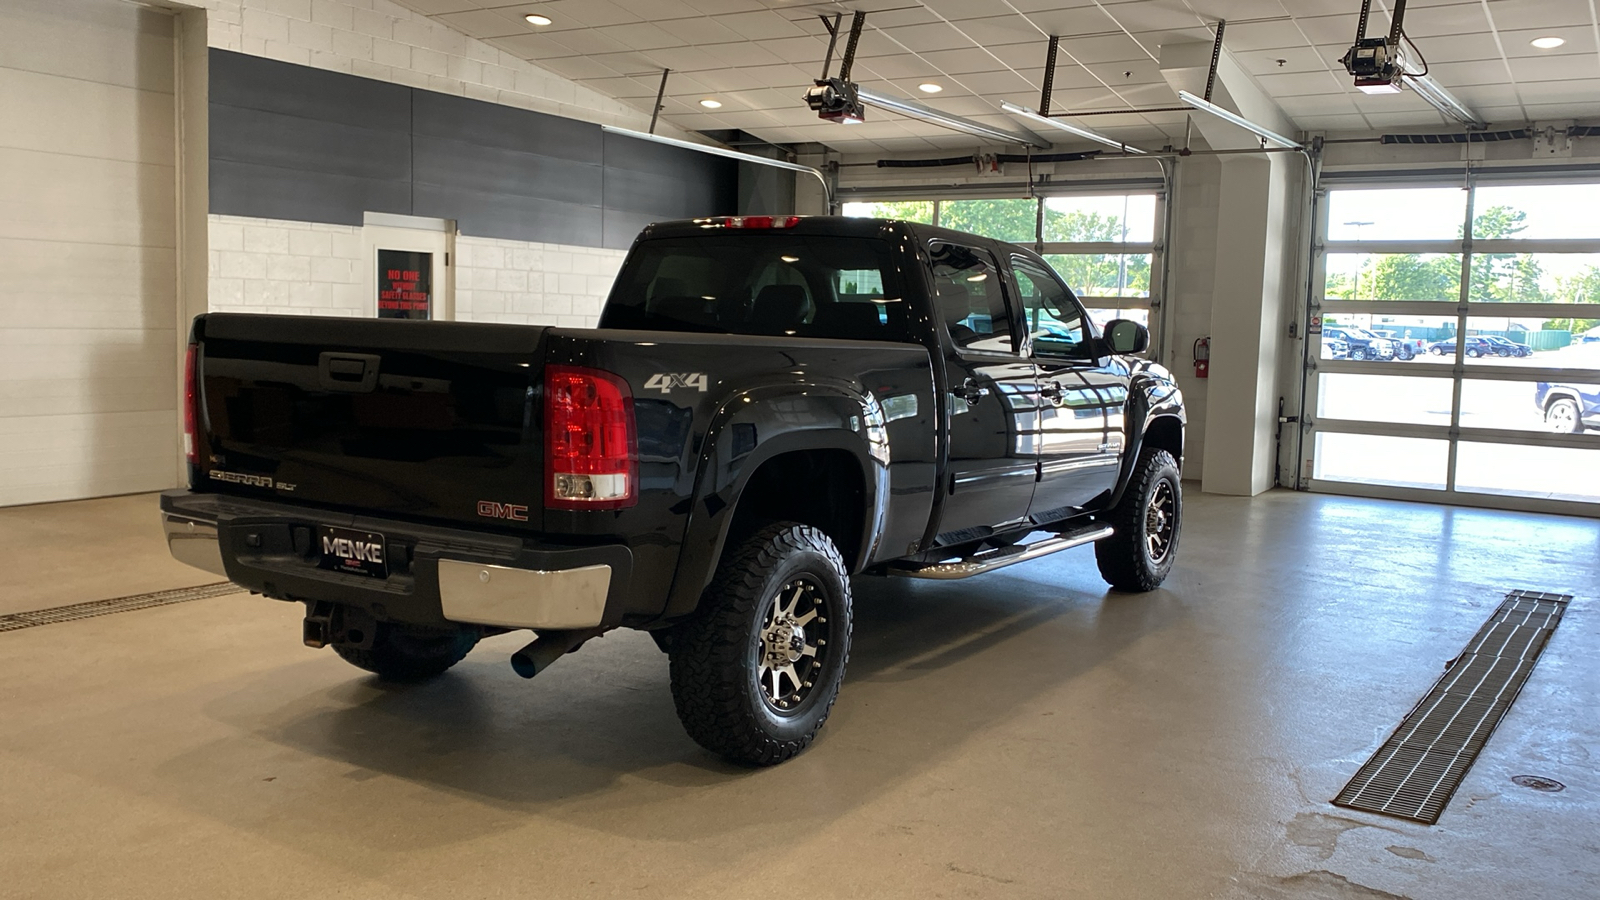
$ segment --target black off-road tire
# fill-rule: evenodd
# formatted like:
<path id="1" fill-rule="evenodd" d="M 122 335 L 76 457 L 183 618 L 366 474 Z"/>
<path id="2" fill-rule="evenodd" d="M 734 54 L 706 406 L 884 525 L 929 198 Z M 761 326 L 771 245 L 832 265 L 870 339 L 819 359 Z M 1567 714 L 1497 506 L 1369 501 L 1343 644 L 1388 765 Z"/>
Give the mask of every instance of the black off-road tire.
<path id="1" fill-rule="evenodd" d="M 354 666 L 376 674 L 385 681 L 408 682 L 424 680 L 441 674 L 463 659 L 473 648 L 481 637 L 477 629 L 462 628 L 453 632 L 412 628 L 388 622 L 378 622 L 371 647 L 367 648 L 336 644 L 332 645 L 337 655 Z"/>
<path id="2" fill-rule="evenodd" d="M 688 734 L 701 746 L 739 764 L 767 767 L 786 761 L 807 748 L 827 718 L 838 693 L 848 659 L 852 619 L 850 586 L 844 562 L 832 541 L 818 529 L 789 521 L 768 524 L 726 551 L 694 617 L 676 627 L 669 641 L 671 687 L 678 715 Z M 791 708 L 779 709 L 763 681 L 768 609 L 794 608 L 799 592 L 784 593 L 803 583 L 809 609 L 823 609 L 803 629 L 807 641 L 820 639 L 803 696 L 799 687 L 788 696 L 797 698 Z M 787 682 L 774 676 L 774 689 Z"/>
<path id="3" fill-rule="evenodd" d="M 1170 571 L 1178 546 L 1182 520 L 1182 494 L 1179 468 L 1173 457 L 1165 450 L 1145 447 L 1141 451 L 1129 484 L 1118 506 L 1101 518 L 1115 528 L 1115 534 L 1095 543 L 1096 561 L 1103 578 L 1116 590 L 1126 592 L 1148 592 L 1160 586 Z M 1161 519 L 1162 527 L 1170 517 L 1170 533 L 1159 556 L 1153 554 L 1151 536 L 1156 525 L 1150 513 L 1151 505 L 1160 502 L 1163 496 L 1170 498 L 1170 512 Z"/>

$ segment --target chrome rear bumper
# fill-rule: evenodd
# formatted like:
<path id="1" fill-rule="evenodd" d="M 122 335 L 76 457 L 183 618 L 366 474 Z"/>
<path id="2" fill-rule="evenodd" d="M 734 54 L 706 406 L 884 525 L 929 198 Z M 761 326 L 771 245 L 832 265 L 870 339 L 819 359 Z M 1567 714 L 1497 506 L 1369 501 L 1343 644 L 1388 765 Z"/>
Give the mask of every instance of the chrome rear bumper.
<path id="1" fill-rule="evenodd" d="M 196 520 L 164 513 L 163 518 L 165 534 L 170 553 L 177 561 L 226 578 L 227 574 L 223 563 L 217 529 L 215 523 Z"/>

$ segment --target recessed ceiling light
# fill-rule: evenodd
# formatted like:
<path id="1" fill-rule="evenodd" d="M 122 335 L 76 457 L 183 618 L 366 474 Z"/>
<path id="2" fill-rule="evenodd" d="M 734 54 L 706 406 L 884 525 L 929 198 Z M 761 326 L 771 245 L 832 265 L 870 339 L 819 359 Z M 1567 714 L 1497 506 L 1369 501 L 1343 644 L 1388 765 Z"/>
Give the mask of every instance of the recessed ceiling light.
<path id="1" fill-rule="evenodd" d="M 723 104 L 718 100 L 707 98 L 699 101 L 699 104 L 703 107 L 710 109 L 716 109 L 722 107 Z"/>
<path id="2" fill-rule="evenodd" d="M 918 86 L 920 91 L 931 94 L 941 92 L 943 89 L 942 85 L 930 82 L 928 83 L 923 83 Z"/>
<path id="3" fill-rule="evenodd" d="M 536 26 L 547 26 L 551 24 L 553 20 L 547 16 L 536 14 L 529 14 L 524 17 L 527 22 Z"/>
<path id="4" fill-rule="evenodd" d="M 1553 49 L 1562 46 L 1566 42 L 1564 38 L 1553 36 L 1535 38 L 1531 42 L 1533 47 L 1544 50 Z"/>

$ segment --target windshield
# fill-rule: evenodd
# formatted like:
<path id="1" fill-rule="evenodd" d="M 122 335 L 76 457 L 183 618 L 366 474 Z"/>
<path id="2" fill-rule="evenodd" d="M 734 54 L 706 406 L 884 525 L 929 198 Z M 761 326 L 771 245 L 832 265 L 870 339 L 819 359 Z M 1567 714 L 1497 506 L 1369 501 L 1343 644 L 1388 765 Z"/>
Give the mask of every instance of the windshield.
<path id="1" fill-rule="evenodd" d="M 600 319 L 601 328 L 901 341 L 908 340 L 907 312 L 888 244 L 878 239 L 796 235 L 782 230 L 739 234 L 720 232 L 700 237 L 658 239 L 637 244 L 619 276 Z"/>

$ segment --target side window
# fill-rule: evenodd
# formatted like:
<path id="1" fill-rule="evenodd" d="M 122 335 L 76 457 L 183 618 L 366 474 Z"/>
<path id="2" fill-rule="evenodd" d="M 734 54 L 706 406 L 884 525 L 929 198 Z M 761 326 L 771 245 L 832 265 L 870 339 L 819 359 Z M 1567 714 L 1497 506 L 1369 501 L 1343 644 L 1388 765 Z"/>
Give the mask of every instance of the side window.
<path id="1" fill-rule="evenodd" d="M 960 348 L 1009 353 L 1016 351 L 1017 342 L 1014 338 L 998 269 L 992 256 L 988 252 L 950 243 L 934 242 L 931 246 L 936 308 L 953 342 Z"/>
<path id="2" fill-rule="evenodd" d="M 1020 257 L 1012 257 L 1013 266 L 1035 355 L 1081 359 L 1088 358 L 1083 346 L 1088 334 L 1083 317 L 1078 307 L 1058 281 L 1033 261 Z"/>

